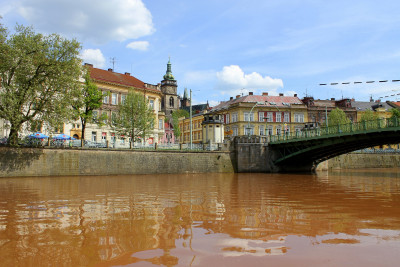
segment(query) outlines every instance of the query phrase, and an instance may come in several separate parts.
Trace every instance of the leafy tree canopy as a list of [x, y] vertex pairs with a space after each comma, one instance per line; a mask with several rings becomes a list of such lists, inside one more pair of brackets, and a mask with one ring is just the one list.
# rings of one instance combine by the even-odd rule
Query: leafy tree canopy
[[188, 118], [190, 116], [188, 111], [181, 109], [173, 111], [172, 115], [172, 124], [175, 137], [180, 137], [181, 133], [181, 131], [179, 127], [179, 118], [186, 117], [184, 118]]
[[375, 112], [371, 110], [366, 110], [362, 115], [360, 120], [361, 122], [366, 121], [376, 121], [378, 118], [378, 114]]
[[347, 117], [345, 113], [342, 109], [336, 108], [329, 113], [328, 118], [328, 126], [335, 126], [341, 124], [346, 124], [350, 123], [350, 119]]
[[82, 124], [81, 139], [85, 139], [84, 135], [87, 123], [91, 122], [95, 122], [100, 125], [105, 119], [96, 120], [98, 119], [93, 119], [94, 111], [102, 107], [103, 99], [107, 94], [102, 92], [97, 86], [90, 78], [90, 70], [86, 67], [86, 72], [84, 77], [85, 81], [82, 87], [81, 91], [77, 91], [77, 95], [75, 96], [73, 105], [75, 118], [80, 119]]
[[0, 99], [0, 117], [10, 122], [10, 135], [8, 141], [10, 145], [18, 145], [18, 133], [22, 128], [23, 124], [38, 121], [45, 121], [51, 126], [58, 125], [64, 121], [72, 118], [72, 107], [71, 103], [74, 98], [75, 92], [80, 87], [79, 78], [81, 74], [81, 63], [78, 57], [81, 45], [75, 40], [68, 40], [56, 34], [46, 35], [35, 33], [31, 27], [17, 26], [14, 34], [10, 36], [4, 27], [0, 24], [0, 76], [1, 80]]
[[154, 126], [155, 116], [154, 111], [151, 107], [147, 98], [143, 94], [131, 91], [126, 97], [124, 102], [119, 104], [118, 109], [117, 115], [112, 118], [112, 125], [120, 135], [129, 136], [132, 140], [136, 141], [140, 137], [145, 138], [146, 134], [153, 130], [154, 130]]
[[391, 118], [400, 118], [400, 110], [398, 109], [393, 108], [393, 109], [390, 110], [391, 114]]

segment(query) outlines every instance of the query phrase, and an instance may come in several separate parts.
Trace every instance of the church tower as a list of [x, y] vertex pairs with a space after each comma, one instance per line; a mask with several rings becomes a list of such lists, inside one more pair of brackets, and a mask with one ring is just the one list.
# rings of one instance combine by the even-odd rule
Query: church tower
[[179, 109], [179, 105], [177, 91], [177, 82], [172, 74], [171, 67], [171, 65], [170, 58], [167, 64], [167, 69], [166, 73], [163, 77], [163, 79], [161, 82], [161, 90], [163, 94], [162, 101], [162, 111], [166, 113], [164, 114], [168, 117], [170, 117], [173, 111]]
[[183, 98], [181, 100], [181, 106], [182, 108], [186, 107], [189, 107], [190, 105], [190, 100], [188, 96], [187, 88], [185, 88]]

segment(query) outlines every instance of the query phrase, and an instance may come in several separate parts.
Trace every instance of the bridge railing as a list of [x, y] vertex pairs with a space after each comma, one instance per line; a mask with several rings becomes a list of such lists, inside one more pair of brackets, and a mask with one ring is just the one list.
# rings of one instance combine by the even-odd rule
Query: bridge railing
[[348, 133], [358, 133], [387, 128], [398, 127], [400, 126], [400, 120], [397, 118], [389, 118], [385, 119], [380, 117], [379, 119], [354, 123], [344, 124], [326, 127], [320, 127], [312, 129], [303, 130], [290, 133], [286, 133], [281, 135], [272, 135], [268, 136], [268, 142], [272, 143], [286, 141], [296, 139], [309, 139], [315, 137], [325, 136], [332, 135], [340, 135]]

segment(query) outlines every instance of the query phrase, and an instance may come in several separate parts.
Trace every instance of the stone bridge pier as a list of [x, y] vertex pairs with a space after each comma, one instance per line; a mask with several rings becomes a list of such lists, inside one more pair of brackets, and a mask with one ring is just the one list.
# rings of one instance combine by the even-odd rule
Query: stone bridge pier
[[274, 161], [279, 158], [279, 151], [274, 150], [268, 145], [266, 137], [254, 136], [237, 136], [231, 145], [231, 150], [233, 150], [236, 155], [237, 167], [237, 172], [242, 172], [246, 173], [251, 172], [272, 173], [281, 172], [314, 172], [316, 167], [312, 162], [306, 163], [303, 161], [298, 163], [293, 162], [289, 165], [278, 165], [274, 164]]

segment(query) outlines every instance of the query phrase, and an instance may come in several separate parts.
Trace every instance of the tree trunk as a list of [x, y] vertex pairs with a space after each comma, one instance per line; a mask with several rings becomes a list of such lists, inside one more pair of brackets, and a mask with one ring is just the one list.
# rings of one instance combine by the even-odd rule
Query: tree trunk
[[85, 139], [85, 135], [86, 121], [85, 123], [82, 119], [82, 127], [81, 136], [81, 140], [84, 140]]
[[18, 146], [19, 129], [21, 127], [16, 127], [16, 126], [12, 124], [11, 127], [9, 136], [8, 140], [8, 144], [11, 146]]

